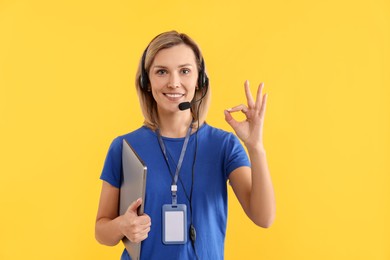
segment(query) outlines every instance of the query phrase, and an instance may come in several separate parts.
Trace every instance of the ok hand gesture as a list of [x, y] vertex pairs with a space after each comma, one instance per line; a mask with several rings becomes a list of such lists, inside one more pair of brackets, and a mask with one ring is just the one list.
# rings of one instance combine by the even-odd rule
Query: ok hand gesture
[[[228, 124], [233, 128], [237, 136], [244, 142], [245, 146], [249, 149], [264, 149], [263, 144], [263, 130], [265, 109], [266, 109], [267, 94], [262, 94], [264, 84], [262, 83], [259, 85], [257, 93], [256, 100], [253, 99], [250, 89], [248, 80], [244, 82], [245, 90], [247, 101], [247, 105], [242, 104], [226, 110], [224, 111], [225, 115], [225, 119]], [[231, 114], [240, 111], [245, 114], [246, 120], [241, 122], [237, 121], [233, 118]]]

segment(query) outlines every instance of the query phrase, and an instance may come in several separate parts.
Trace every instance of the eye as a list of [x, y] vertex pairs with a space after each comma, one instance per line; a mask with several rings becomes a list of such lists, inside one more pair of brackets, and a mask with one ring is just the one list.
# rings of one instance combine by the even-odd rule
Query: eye
[[156, 74], [159, 75], [163, 75], [167, 74], [167, 71], [164, 69], [160, 69], [156, 71]]
[[181, 70], [182, 74], [189, 74], [191, 72], [190, 69], [184, 68]]

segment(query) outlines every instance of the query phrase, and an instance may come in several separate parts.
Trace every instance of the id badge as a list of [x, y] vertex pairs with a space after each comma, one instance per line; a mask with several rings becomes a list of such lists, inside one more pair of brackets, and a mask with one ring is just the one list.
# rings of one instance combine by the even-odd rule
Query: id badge
[[162, 208], [163, 241], [164, 244], [185, 244], [187, 241], [187, 209], [185, 204], [178, 204], [174, 205], [170, 204], [165, 204]]

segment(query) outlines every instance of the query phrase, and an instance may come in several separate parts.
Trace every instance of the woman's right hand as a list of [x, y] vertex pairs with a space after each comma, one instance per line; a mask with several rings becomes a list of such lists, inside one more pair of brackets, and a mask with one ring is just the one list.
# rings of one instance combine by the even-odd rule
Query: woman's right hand
[[138, 216], [137, 211], [138, 207], [142, 204], [142, 200], [143, 199], [139, 198], [130, 205], [125, 213], [121, 216], [120, 227], [121, 231], [130, 241], [134, 243], [138, 243], [146, 239], [150, 230], [151, 224], [151, 220], [149, 216], [145, 214]]

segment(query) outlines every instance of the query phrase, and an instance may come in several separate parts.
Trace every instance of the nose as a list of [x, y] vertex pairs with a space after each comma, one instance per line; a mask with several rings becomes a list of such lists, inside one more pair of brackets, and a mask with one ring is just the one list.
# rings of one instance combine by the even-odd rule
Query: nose
[[168, 87], [175, 88], [179, 87], [181, 85], [180, 81], [180, 77], [178, 73], [176, 72], [172, 72], [170, 75], [169, 80]]

